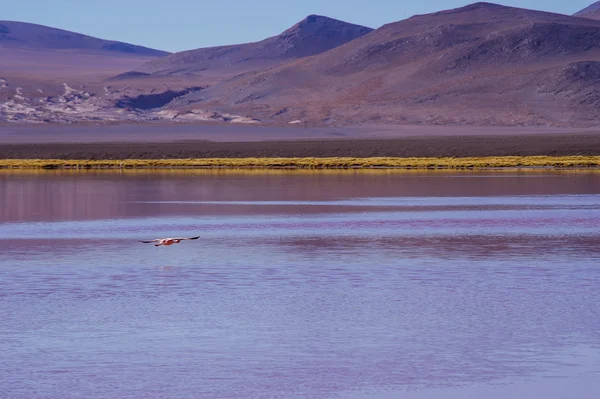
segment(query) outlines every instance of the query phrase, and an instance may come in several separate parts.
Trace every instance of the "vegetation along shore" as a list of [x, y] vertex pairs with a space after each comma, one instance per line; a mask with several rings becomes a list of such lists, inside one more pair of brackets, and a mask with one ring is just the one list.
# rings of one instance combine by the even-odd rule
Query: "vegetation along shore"
[[373, 169], [378, 168], [401, 169], [464, 169], [511, 168], [558, 168], [600, 168], [600, 156], [506, 156], [504, 157], [466, 157], [462, 158], [446, 157], [435, 158], [431, 157], [366, 157], [362, 158], [346, 157], [329, 157], [321, 158], [309, 157], [287, 158], [212, 158], [190, 159], [158, 159], [92, 160], [30, 159], [0, 159], [0, 168], [5, 169], [135, 169], [186, 168], [213, 169], [224, 168], [241, 169], [245, 168], [266, 169]]

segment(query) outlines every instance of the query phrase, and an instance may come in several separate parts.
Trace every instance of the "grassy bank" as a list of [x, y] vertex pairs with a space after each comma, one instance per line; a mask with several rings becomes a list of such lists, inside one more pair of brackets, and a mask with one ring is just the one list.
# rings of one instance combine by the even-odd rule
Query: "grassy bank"
[[600, 168], [600, 156], [565, 156], [561, 157], [541, 156], [511, 157], [439, 158], [393, 158], [389, 157], [361, 158], [348, 158], [344, 157], [326, 158], [216, 158], [194, 159], [147, 159], [109, 160], [69, 160], [47, 159], [0, 159], [0, 168], [7, 169], [141, 169], [164, 168], [229, 168], [290, 169], [360, 169], [379, 168], [402, 169], [462, 169], [473, 168], [478, 169], [493, 168]]
[[402, 169], [421, 169], [514, 168], [600, 168], [600, 156], [567, 156], [561, 157], [539, 156], [528, 156], [524, 157], [480, 157], [458, 158], [400, 158], [384, 157], [362, 158], [339, 157], [323, 158], [212, 158], [190, 159], [139, 159], [117, 160], [70, 160], [48, 159], [0, 159], [0, 168], [9, 169], [129, 169], [194, 168], [204, 169], [223, 168], [242, 169], [246, 168], [267, 169], [362, 169], [379, 168]]

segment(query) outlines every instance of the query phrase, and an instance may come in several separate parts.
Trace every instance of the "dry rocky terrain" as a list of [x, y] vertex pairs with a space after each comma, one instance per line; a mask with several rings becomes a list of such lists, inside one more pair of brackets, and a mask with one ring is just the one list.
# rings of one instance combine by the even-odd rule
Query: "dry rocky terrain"
[[591, 18], [600, 7], [598, 2], [575, 16], [570, 16], [476, 2], [466, 7], [413, 17], [374, 30], [325, 17], [311, 15], [281, 34], [259, 42], [193, 50], [174, 54], [25, 23], [0, 22], [0, 121], [24, 123], [129, 122], [204, 122], [274, 125], [337, 126], [372, 124], [482, 125], [489, 126], [561, 126], [586, 127], [600, 125], [600, 21]]

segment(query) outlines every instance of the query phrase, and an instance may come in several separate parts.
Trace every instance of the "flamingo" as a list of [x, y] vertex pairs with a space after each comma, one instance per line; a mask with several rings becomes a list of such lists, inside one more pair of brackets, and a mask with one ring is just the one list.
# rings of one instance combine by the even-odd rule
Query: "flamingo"
[[162, 245], [169, 246], [173, 244], [177, 244], [184, 240], [195, 240], [199, 238], [199, 236], [195, 237], [187, 238], [168, 238], [156, 239], [148, 241], [141, 241], [139, 242], [146, 243], [155, 243], [155, 246], [160, 246]]

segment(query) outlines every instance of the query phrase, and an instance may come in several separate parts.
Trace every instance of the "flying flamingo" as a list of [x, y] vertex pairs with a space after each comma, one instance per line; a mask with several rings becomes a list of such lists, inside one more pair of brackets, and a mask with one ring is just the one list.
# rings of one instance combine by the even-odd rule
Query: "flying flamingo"
[[162, 245], [169, 246], [173, 244], [177, 244], [184, 240], [195, 240], [199, 238], [199, 236], [195, 237], [187, 238], [168, 238], [156, 239], [149, 241], [141, 241], [139, 242], [146, 243], [155, 243], [155, 246], [160, 246]]

